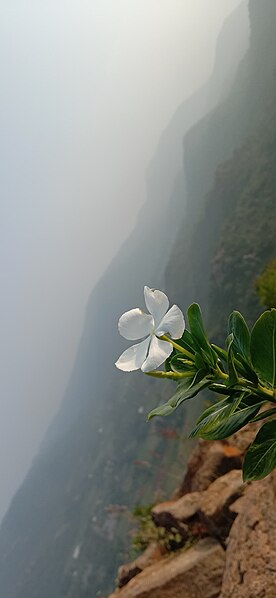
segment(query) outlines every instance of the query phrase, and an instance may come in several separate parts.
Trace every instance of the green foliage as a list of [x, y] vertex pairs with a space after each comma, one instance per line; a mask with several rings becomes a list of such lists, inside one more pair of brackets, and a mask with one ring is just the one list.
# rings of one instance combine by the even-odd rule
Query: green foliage
[[276, 419], [272, 419], [264, 424], [258, 433], [254, 441], [250, 447], [244, 459], [243, 472], [245, 481], [261, 479], [266, 476], [275, 468], [276, 462]]
[[268, 263], [263, 271], [260, 276], [256, 279], [255, 284], [255, 288], [260, 300], [260, 304], [268, 308], [276, 307], [276, 259], [274, 259]]
[[242, 315], [237, 311], [233, 311], [229, 317], [228, 330], [229, 334], [233, 334], [233, 343], [232, 347], [235, 357], [239, 358], [242, 357], [246, 360], [250, 361], [250, 335], [248, 327], [246, 322]]
[[226, 340], [226, 341], [228, 348], [228, 355], [227, 362], [229, 375], [228, 378], [228, 386], [233, 386], [237, 384], [239, 380], [235, 365], [234, 358], [233, 348], [232, 346], [234, 342], [234, 334], [230, 334]]
[[239, 393], [237, 396], [228, 397], [220, 401], [205, 411], [201, 416], [191, 434], [191, 436], [195, 436], [199, 435], [202, 438], [209, 440], [220, 440], [230, 436], [236, 432], [249, 422], [256, 414], [260, 410], [261, 403], [250, 405], [246, 402], [246, 398], [243, 398]]
[[132, 515], [136, 521], [137, 527], [132, 538], [132, 549], [137, 553], [145, 550], [151, 542], [157, 542], [167, 550], [165, 551], [174, 551], [183, 547], [184, 542], [182, 537], [177, 529], [173, 528], [169, 531], [163, 527], [157, 527], [152, 519], [151, 512], [154, 505], [150, 504], [145, 506], [139, 505], [134, 508], [132, 512]]
[[275, 360], [276, 352], [276, 309], [271, 309], [273, 310], [264, 312], [254, 325], [251, 336], [250, 348], [252, 363], [261, 380], [275, 389], [276, 379], [276, 364]]
[[[230, 436], [250, 422], [273, 417], [276, 411], [275, 407], [260, 413], [260, 409], [276, 402], [276, 309], [267, 310], [257, 320], [253, 327], [251, 334], [244, 318], [239, 312], [235, 311], [230, 314], [226, 342], [226, 350], [210, 343], [204, 328], [201, 311], [197, 304], [192, 304], [188, 309], [188, 317], [190, 328], [174, 346], [173, 354], [167, 359], [165, 377], [174, 372], [178, 373], [178, 384], [175, 394], [164, 404], [151, 411], [148, 418], [170, 415], [184, 402], [195, 397], [205, 388], [224, 397], [203, 412], [191, 433], [191, 437], [199, 437], [210, 440], [220, 440]], [[265, 423], [248, 452], [244, 464], [244, 478], [254, 480], [266, 476], [276, 465], [276, 420], [272, 419]], [[188, 351], [186, 339], [190, 339]], [[160, 372], [156, 372], [156, 376], [160, 376]]]
[[201, 310], [197, 302], [190, 305], [187, 311], [188, 318], [190, 327], [191, 335], [195, 347], [202, 359], [203, 364], [214, 366], [217, 361], [217, 355], [213, 350], [208, 340], [206, 332], [204, 327]]
[[188, 378], [180, 382], [175, 393], [171, 399], [166, 403], [156, 408], [149, 413], [148, 418], [149, 420], [156, 416], [166, 416], [170, 415], [185, 401], [192, 398], [198, 394], [198, 392], [202, 390], [209, 385], [209, 379], [203, 379], [196, 383], [196, 377], [192, 378], [194, 379]]

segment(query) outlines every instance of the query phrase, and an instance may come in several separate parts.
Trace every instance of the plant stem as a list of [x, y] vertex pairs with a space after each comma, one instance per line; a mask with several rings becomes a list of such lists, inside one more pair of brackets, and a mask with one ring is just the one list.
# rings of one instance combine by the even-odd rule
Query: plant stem
[[180, 345], [174, 342], [172, 339], [165, 335], [164, 335], [160, 337], [160, 339], [168, 342], [178, 351], [182, 353], [188, 357], [190, 360], [191, 358], [193, 362], [195, 358], [195, 356]]
[[275, 394], [274, 396], [274, 391], [266, 388], [259, 384], [257, 385], [250, 384], [250, 390], [255, 390], [259, 393], [263, 395], [266, 399], [273, 403], [276, 403]]
[[220, 366], [217, 366], [215, 372], [216, 373], [218, 378], [221, 378], [225, 380], [228, 379], [228, 375], [226, 373], [222, 372], [222, 370], [218, 367]]
[[[238, 378], [237, 383], [242, 386], [247, 388], [252, 391], [256, 391], [258, 393], [262, 395], [272, 403], [276, 403], [276, 399], [274, 393], [274, 391], [266, 388], [259, 384], [255, 385], [247, 380], [240, 378]], [[224, 380], [228, 380], [229, 376], [225, 373], [217, 366], [215, 373], [217, 374], [218, 378], [222, 378]]]
[[190, 377], [192, 378], [194, 376], [195, 372], [187, 372], [181, 373], [171, 372], [155, 371], [151, 371], [149, 372], [145, 372], [145, 374], [152, 377], [161, 378], [165, 378], [174, 380], [178, 380], [184, 378]]

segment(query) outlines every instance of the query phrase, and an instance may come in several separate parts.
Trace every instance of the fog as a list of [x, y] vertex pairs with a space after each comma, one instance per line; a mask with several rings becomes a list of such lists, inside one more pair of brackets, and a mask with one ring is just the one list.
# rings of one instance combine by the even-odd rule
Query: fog
[[0, 471], [1, 483], [0, 518], [4, 512], [13, 494], [25, 475], [45, 431], [63, 396], [79, 341], [88, 297], [95, 284], [118, 249], [134, 227], [139, 210], [146, 199], [145, 171], [155, 151], [160, 135], [180, 103], [201, 85], [211, 73], [217, 36], [225, 17], [239, 4], [238, 0], [100, 0], [0, 0], [0, 59], [1, 81], [0, 108], [1, 136], [0, 143], [1, 197], [0, 244], [1, 284], [1, 374]]

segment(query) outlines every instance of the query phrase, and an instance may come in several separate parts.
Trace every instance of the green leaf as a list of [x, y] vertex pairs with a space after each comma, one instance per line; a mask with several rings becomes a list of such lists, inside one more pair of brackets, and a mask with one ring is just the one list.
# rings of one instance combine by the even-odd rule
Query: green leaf
[[239, 354], [239, 359], [234, 359], [235, 366], [237, 371], [245, 378], [250, 381], [256, 384], [258, 383], [258, 377], [256, 373], [245, 359], [240, 355]]
[[[234, 357], [234, 363], [237, 371], [244, 377], [252, 382], [257, 383], [258, 381], [258, 377], [247, 361], [240, 355], [239, 355], [238, 359]], [[221, 361], [227, 363], [228, 357], [228, 352], [223, 349], [213, 344], [212, 343], [212, 348], [214, 349], [218, 356]]]
[[166, 372], [170, 372], [171, 370], [171, 365], [170, 365], [172, 357], [173, 357], [175, 353], [173, 352], [166, 360], [164, 365], [165, 369]]
[[234, 389], [232, 389], [225, 385], [220, 383], [214, 383], [209, 386], [209, 389], [217, 394], [229, 396], [229, 394], [236, 394], [237, 391]]
[[188, 372], [186, 373], [191, 372], [191, 375], [196, 373], [195, 364], [195, 363], [189, 360], [183, 356], [183, 353], [176, 353], [171, 359], [170, 363], [171, 369], [175, 372], [179, 373]]
[[194, 397], [199, 392], [204, 388], [208, 386], [210, 382], [210, 380], [204, 377], [202, 379], [201, 376], [204, 376], [204, 372], [199, 371], [195, 376], [192, 382], [189, 387], [185, 386], [182, 381], [178, 384], [178, 388], [173, 396], [169, 401], [169, 404], [173, 406], [178, 406], [184, 401]]
[[210, 380], [206, 378], [198, 379], [205, 373], [197, 372], [197, 373], [191, 382], [191, 378], [183, 379], [178, 385], [177, 389], [175, 393], [168, 402], [156, 408], [150, 412], [148, 416], [148, 420], [149, 420], [156, 416], [167, 416], [174, 412], [179, 406], [183, 402], [194, 397], [199, 392], [209, 385]]
[[250, 347], [252, 364], [259, 375], [262, 381], [269, 384], [274, 388], [276, 384], [276, 309], [272, 309], [269, 311], [265, 311], [256, 322], [252, 330]]
[[195, 353], [196, 349], [191, 333], [186, 329], [185, 329], [181, 339], [177, 340], [177, 343], [182, 346], [190, 352], [193, 353]]
[[214, 344], [211, 344], [211, 346], [214, 350], [220, 359], [226, 363], [227, 363], [228, 357], [227, 351], [226, 351], [220, 347]]
[[264, 478], [276, 467], [276, 418], [265, 423], [259, 431], [254, 441], [251, 445], [245, 456], [243, 466], [243, 477], [244, 481], [257, 480]]
[[251, 419], [259, 410], [262, 403], [250, 405], [243, 401], [244, 399], [243, 394], [234, 398], [232, 397], [228, 397], [205, 411], [199, 419], [196, 426], [190, 436], [199, 436], [202, 438], [209, 440], [220, 440], [230, 436], [247, 424]]
[[[222, 395], [232, 396], [237, 396], [237, 394], [244, 394], [249, 392], [249, 388], [245, 386], [247, 385], [237, 384], [230, 387], [225, 384], [221, 383], [215, 383], [217, 382], [209, 384], [209, 388], [210, 390]], [[250, 392], [254, 392], [251, 389], [250, 390]], [[257, 398], [259, 401], [259, 395]]]
[[242, 397], [239, 396], [234, 399], [230, 397], [223, 399], [211, 406], [203, 412], [199, 418], [195, 427], [192, 431], [190, 435], [191, 437], [200, 436], [207, 434], [212, 431], [230, 416], [240, 403]]
[[[191, 333], [186, 329], [185, 329], [181, 339], [177, 339], [177, 344], [184, 348], [189, 352], [191, 353], [191, 356], [193, 356], [195, 352], [195, 346], [192, 337]], [[180, 353], [174, 349], [174, 350], [170, 356], [166, 359], [165, 364], [165, 370], [170, 372], [171, 368], [171, 362], [174, 357]], [[182, 356], [183, 358], [183, 353]]]
[[171, 415], [174, 411], [175, 411], [176, 407], [172, 407], [169, 403], [165, 403], [154, 409], [148, 414], [148, 421], [152, 419], [153, 417], [158, 416], [163, 416], [163, 417]]
[[202, 357], [199, 353], [196, 353], [195, 356], [195, 365], [198, 370], [203, 369], [207, 370], [208, 369], [208, 365], [206, 369], [206, 364], [203, 358]]
[[234, 344], [234, 338], [233, 334], [230, 334], [227, 340], [228, 348], [228, 371], [229, 377], [228, 386], [232, 386], [238, 383], [238, 378], [235, 366], [234, 359], [234, 354], [232, 348], [233, 342]]
[[191, 334], [195, 345], [196, 345], [197, 349], [201, 354], [212, 366], [216, 365], [217, 359], [215, 351], [213, 351], [209, 343], [204, 326], [201, 311], [199, 305], [193, 302], [188, 308], [187, 312]]
[[251, 420], [249, 421], [254, 422], [259, 421], [263, 419], [265, 419], [271, 416], [276, 414], [276, 408], [271, 408], [271, 409], [264, 411], [260, 414], [255, 417]]
[[251, 419], [258, 412], [260, 408], [260, 404], [253, 406], [241, 406], [234, 412], [231, 415], [226, 421], [221, 423], [217, 428], [210, 433], [204, 434], [202, 437], [206, 439], [219, 440], [226, 438], [230, 436], [245, 426]]
[[234, 356], [238, 357], [240, 355], [246, 360], [250, 361], [250, 335], [248, 327], [246, 322], [242, 315], [238, 311], [234, 311], [229, 315], [228, 328], [228, 333], [231, 334], [232, 333], [234, 338], [233, 347]]
[[208, 386], [210, 390], [222, 395], [232, 396], [237, 396], [237, 394], [240, 394], [248, 392], [248, 388], [244, 385], [238, 384], [235, 385], [230, 387], [225, 384], [219, 383], [213, 383]]
[[[171, 402], [173, 398], [176, 395], [172, 395], [174, 396], [167, 402], [166, 403], [159, 406], [151, 411], [148, 415], [148, 421], [154, 417], [157, 416], [167, 416], [171, 414], [177, 407], [172, 405]], [[194, 381], [189, 378], [184, 378], [177, 386], [177, 390], [175, 394], [180, 390], [184, 392], [190, 388], [193, 382]]]

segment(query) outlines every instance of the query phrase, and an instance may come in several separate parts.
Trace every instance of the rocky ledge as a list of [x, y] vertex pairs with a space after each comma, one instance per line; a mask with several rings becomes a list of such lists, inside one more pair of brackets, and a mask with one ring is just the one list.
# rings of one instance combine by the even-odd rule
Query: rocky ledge
[[117, 588], [110, 598], [233, 598], [276, 598], [276, 473], [272, 474], [262, 481], [243, 485], [241, 472], [242, 456], [255, 435], [257, 429], [249, 426], [226, 441], [207, 442], [201, 440], [191, 455], [183, 482], [170, 501], [156, 505], [152, 511], [152, 519], [155, 526], [164, 528], [169, 532], [176, 531], [181, 540], [180, 548], [172, 552], [166, 551], [162, 545], [155, 542], [149, 545], [146, 551], [134, 561], [119, 568], [117, 582]]

